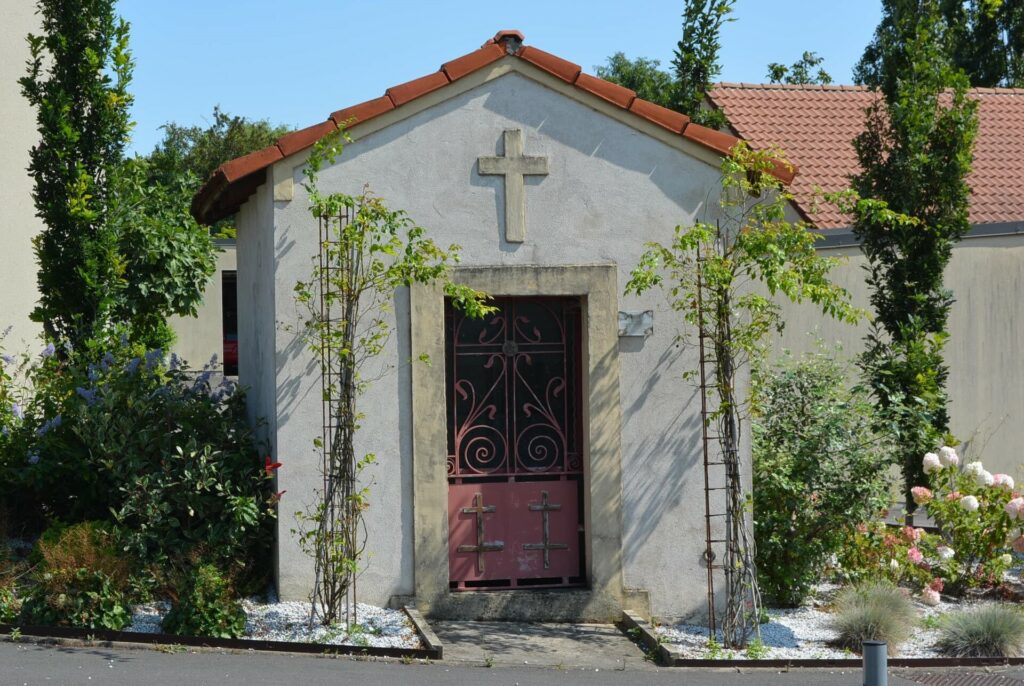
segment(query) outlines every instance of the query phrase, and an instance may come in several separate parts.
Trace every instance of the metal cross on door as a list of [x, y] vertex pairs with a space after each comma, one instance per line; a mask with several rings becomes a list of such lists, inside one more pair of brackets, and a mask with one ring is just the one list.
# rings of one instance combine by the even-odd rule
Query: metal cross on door
[[498, 312], [482, 320], [468, 319], [449, 305], [446, 309], [446, 349], [449, 503], [449, 554], [450, 588], [457, 590], [570, 586], [584, 584], [582, 572], [583, 531], [582, 500], [580, 301], [576, 298], [497, 298]]

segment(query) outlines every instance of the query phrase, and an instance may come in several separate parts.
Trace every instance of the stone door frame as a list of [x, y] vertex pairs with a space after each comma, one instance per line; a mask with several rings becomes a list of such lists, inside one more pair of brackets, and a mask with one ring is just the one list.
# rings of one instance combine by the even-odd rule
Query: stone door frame
[[[622, 570], [621, 421], [618, 348], [618, 290], [616, 265], [462, 267], [454, 271], [453, 280], [497, 296], [577, 296], [582, 302], [583, 409], [584, 518], [586, 530], [585, 574], [590, 587], [583, 589], [449, 592], [447, 499], [448, 495], [447, 460], [444, 295], [441, 286], [413, 285], [410, 290], [412, 365], [414, 552], [415, 598], [420, 610], [437, 618], [499, 619], [538, 621], [618, 621], [625, 604]], [[425, 353], [430, 363], [417, 361]]]

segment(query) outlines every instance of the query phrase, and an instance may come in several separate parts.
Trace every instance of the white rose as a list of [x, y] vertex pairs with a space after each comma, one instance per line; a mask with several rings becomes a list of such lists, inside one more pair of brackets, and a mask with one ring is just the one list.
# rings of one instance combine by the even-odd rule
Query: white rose
[[947, 560], [952, 559], [955, 555], [955, 551], [951, 547], [945, 546], [939, 546], [936, 550], [939, 557], [943, 560]]
[[939, 458], [935, 453], [927, 453], [923, 459], [923, 471], [927, 474], [938, 471], [942, 468]]
[[1009, 566], [1013, 560], [1012, 556], [1008, 553], [1004, 553], [1000, 558], [1001, 563], [1005, 566]]
[[963, 497], [960, 501], [961, 506], [966, 510], [970, 512], [978, 511], [979, 505], [979, 501], [974, 495], [968, 495]]
[[983, 470], [976, 475], [976, 481], [979, 487], [989, 487], [994, 485], [995, 481], [994, 477], [989, 471]]
[[943, 466], [955, 466], [959, 464], [959, 458], [954, 448], [946, 446], [944, 446], [939, 449], [938, 456], [940, 461]]
[[983, 465], [980, 461], [968, 462], [970, 463], [965, 464], [963, 471], [967, 474], [971, 475], [976, 476], [985, 471]]
[[899, 562], [895, 559], [890, 559], [889, 565], [890, 569], [891, 569], [895, 571], [899, 570], [900, 566]]

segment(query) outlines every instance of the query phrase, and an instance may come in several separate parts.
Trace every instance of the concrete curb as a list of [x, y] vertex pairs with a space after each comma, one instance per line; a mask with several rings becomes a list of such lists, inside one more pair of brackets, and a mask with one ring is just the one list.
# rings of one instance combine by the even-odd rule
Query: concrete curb
[[403, 605], [403, 610], [410, 619], [426, 649], [435, 652], [437, 660], [443, 660], [443, 644], [424, 617], [417, 609]]
[[[862, 658], [818, 659], [701, 659], [684, 657], [680, 652], [671, 650], [654, 632], [649, 623], [637, 614], [628, 611], [623, 614], [622, 623], [628, 635], [633, 637], [655, 656], [658, 663], [667, 667], [677, 667], [773, 669], [804, 668], [827, 668], [836, 667], [858, 669], [863, 666]], [[1024, 657], [1012, 658], [1004, 657], [978, 658], [889, 658], [888, 663], [889, 668], [962, 667], [1017, 666], [1024, 665]]]
[[178, 646], [193, 648], [241, 651], [260, 651], [312, 655], [344, 655], [369, 658], [405, 658], [437, 660], [441, 658], [440, 648], [383, 648], [279, 641], [182, 636], [163, 634], [123, 632], [51, 626], [18, 626], [0, 623], [0, 633], [9, 635], [15, 630], [26, 638], [54, 641], [80, 641], [90, 645], [103, 645], [113, 647], [137, 648], [143, 645], [151, 647]]

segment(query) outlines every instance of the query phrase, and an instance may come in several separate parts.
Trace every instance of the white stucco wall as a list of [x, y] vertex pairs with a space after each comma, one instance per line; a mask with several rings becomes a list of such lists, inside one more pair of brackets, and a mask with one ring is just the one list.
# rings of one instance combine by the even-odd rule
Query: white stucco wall
[[[1006, 472], [1019, 479], [1024, 477], [1024, 372], [1019, 343], [1024, 339], [1024, 303], [1020, 296], [1024, 291], [1024, 236], [967, 237], [956, 246], [944, 280], [955, 296], [949, 324], [950, 337], [944, 355], [950, 370], [948, 386], [952, 434], [968, 443], [963, 450], [984, 462], [989, 470]], [[852, 359], [863, 350], [868, 323], [853, 327], [828, 320], [812, 307], [782, 303], [786, 328], [778, 347], [798, 352], [814, 349], [817, 335], [827, 343], [841, 345], [845, 358]], [[853, 293], [855, 304], [870, 310], [869, 290], [865, 280], [865, 259], [857, 247], [819, 249], [820, 254], [846, 259], [833, 273], [833, 280]]]
[[[668, 241], [676, 224], [687, 222], [716, 202], [717, 168], [513, 72], [349, 144], [338, 164], [321, 172], [322, 189], [358, 194], [366, 183], [392, 207], [404, 209], [441, 244], [459, 243], [465, 265], [554, 265], [603, 263], [617, 265], [620, 293], [647, 240]], [[620, 310], [655, 309], [655, 334], [649, 338], [620, 340], [624, 512], [623, 525], [625, 585], [650, 590], [654, 614], [670, 618], [704, 610], [704, 520], [698, 396], [680, 376], [696, 364], [696, 349], [677, 341], [681, 323], [659, 292], [639, 298], [620, 297]], [[281, 508], [280, 591], [285, 598], [305, 598], [311, 584], [312, 567], [288, 533], [296, 525], [289, 514], [304, 506], [320, 482], [319, 458], [311, 443], [321, 432], [320, 384], [316, 362], [286, 327], [298, 318], [291, 287], [309, 275], [318, 233], [296, 171], [294, 200], [275, 203], [273, 249], [278, 265], [271, 285], [266, 223], [267, 183], [247, 204], [239, 218], [239, 286], [243, 383], [254, 386], [254, 405], [263, 409], [276, 394], [278, 410], [275, 429], [280, 487], [289, 489]], [[409, 313], [407, 293], [398, 292], [395, 307], [396, 331], [383, 357], [389, 369], [361, 400], [366, 415], [359, 437], [362, 450], [376, 452], [368, 530], [368, 567], [359, 581], [361, 598], [378, 603], [413, 591]], [[550, 175], [527, 180], [527, 237], [523, 245], [504, 242], [503, 180], [477, 174], [477, 157], [501, 153], [502, 131], [513, 127], [524, 130], [525, 154], [549, 157]], [[248, 338], [269, 336], [269, 309], [258, 304], [272, 301], [276, 310], [276, 380], [267, 378], [267, 353], [256, 354]], [[285, 160], [274, 174], [293, 166], [299, 162]]]
[[170, 317], [168, 321], [177, 336], [171, 350], [190, 363], [191, 368], [196, 369], [207, 363], [213, 355], [217, 356], [218, 366], [222, 368], [224, 363], [223, 344], [223, 272], [237, 270], [236, 247], [234, 241], [218, 241], [217, 265], [204, 290], [202, 303], [198, 306], [196, 317]]
[[25, 38], [29, 32], [38, 30], [38, 22], [34, 13], [35, 3], [28, 0], [7, 0], [3, 6], [3, 19], [0, 23], [0, 120], [3, 126], [3, 154], [0, 158], [0, 224], [4, 245], [0, 255], [0, 330], [13, 327], [9, 336], [2, 344], [8, 351], [15, 352], [34, 345], [42, 327], [28, 319], [38, 297], [36, 274], [36, 263], [31, 241], [43, 226], [36, 216], [32, 197], [33, 181], [26, 171], [29, 163], [29, 150], [38, 140], [35, 123], [35, 112], [21, 94], [17, 80], [24, 76], [29, 53]]

